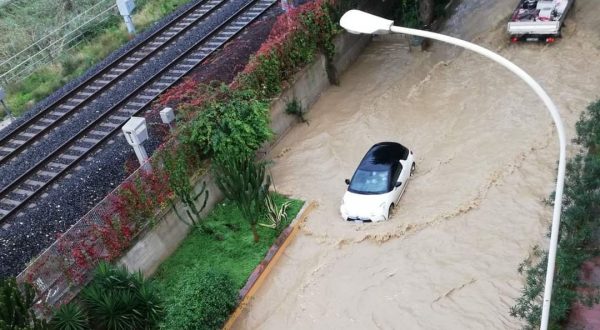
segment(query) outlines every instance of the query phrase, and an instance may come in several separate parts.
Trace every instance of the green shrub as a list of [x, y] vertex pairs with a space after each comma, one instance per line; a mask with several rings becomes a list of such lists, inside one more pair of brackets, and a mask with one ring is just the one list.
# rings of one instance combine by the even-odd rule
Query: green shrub
[[161, 328], [168, 329], [220, 329], [237, 304], [238, 291], [234, 281], [229, 274], [222, 271], [214, 270], [199, 272], [193, 268], [187, 270], [185, 274], [186, 281], [181, 281], [176, 289], [177, 295], [171, 296], [171, 300], [167, 301], [167, 315], [165, 321], [161, 324]]
[[0, 329], [25, 330], [38, 330], [47, 329], [47, 323], [43, 320], [37, 319], [32, 308], [34, 304], [35, 291], [30, 284], [18, 285], [14, 278], [7, 278], [0, 281]]
[[270, 54], [263, 54], [259, 55], [254, 58], [256, 69], [250, 74], [242, 74], [240, 77], [242, 84], [251, 90], [255, 91], [258, 96], [263, 99], [269, 99], [281, 92], [282, 84], [282, 75], [285, 71], [281, 68], [281, 63], [275, 53], [271, 52]]
[[269, 126], [269, 104], [258, 100], [253, 92], [248, 90], [240, 91], [226, 90], [226, 95], [223, 99], [210, 101], [202, 107], [198, 116], [183, 129], [181, 136], [183, 142], [194, 146], [205, 155], [251, 154], [266, 141], [271, 138], [272, 132]]
[[296, 99], [294, 99], [286, 105], [286, 109], [285, 110], [287, 114], [293, 115], [297, 117], [300, 121], [304, 123], [308, 123], [304, 116], [304, 112], [301, 103]]
[[[189, 225], [201, 225], [201, 213], [206, 206], [209, 194], [204, 181], [202, 187], [197, 194], [190, 178], [194, 175], [195, 166], [199, 160], [196, 153], [190, 152], [190, 148], [185, 145], [175, 145], [173, 149], [163, 149], [157, 156], [161, 159], [166, 171], [168, 174], [168, 183], [170, 188], [186, 207], [186, 212], [187, 218], [183, 217], [178, 211], [173, 200], [170, 201], [172, 208], [180, 220]], [[203, 195], [203, 203], [198, 207], [196, 203]]]
[[97, 269], [93, 281], [79, 294], [92, 326], [99, 329], [149, 329], [156, 328], [163, 317], [164, 313], [162, 302], [157, 295], [153, 286], [149, 281], [144, 279], [141, 273], [129, 273], [124, 266], [116, 267], [106, 263], [100, 263]]
[[419, 17], [419, 7], [418, 0], [401, 0], [399, 5], [396, 10], [394, 14], [394, 20], [398, 22], [398, 25], [411, 28], [418, 28], [421, 24]]
[[599, 100], [589, 106], [586, 112], [582, 113], [580, 119], [576, 125], [577, 135], [576, 142], [589, 149], [593, 153], [597, 152], [597, 148], [600, 144], [600, 100]]
[[[600, 254], [600, 250], [596, 242], [600, 221], [597, 216], [600, 204], [600, 155], [595, 151], [600, 135], [600, 126], [598, 122], [600, 110], [600, 101], [590, 105], [577, 124], [578, 142], [591, 151], [576, 156], [567, 163], [560, 232], [556, 260], [556, 269], [551, 300], [549, 325], [549, 329], [562, 329], [574, 302], [578, 300], [584, 303], [596, 301], [600, 298], [597, 291], [582, 295], [577, 290], [582, 284], [579, 277], [582, 264], [587, 260]], [[511, 309], [511, 315], [527, 320], [526, 329], [534, 329], [539, 327], [548, 256], [548, 252], [534, 249], [533, 259], [527, 259], [521, 265], [518, 271], [526, 275], [526, 281], [522, 295]]]
[[81, 306], [76, 303], [70, 303], [60, 307], [54, 314], [52, 319], [50, 323], [51, 328], [57, 330], [84, 330], [89, 328], [89, 325], [86, 313]]
[[246, 88], [254, 90], [261, 99], [269, 99], [279, 95], [285, 83], [289, 82], [293, 75], [306, 65], [314, 60], [316, 54], [320, 51], [324, 53], [328, 60], [328, 72], [332, 81], [331, 64], [335, 51], [333, 40], [340, 30], [336, 22], [333, 18], [337, 13], [331, 0], [319, 0], [306, 3], [295, 10], [279, 16], [273, 27], [269, 36], [255, 56], [251, 58], [243, 73], [236, 77], [236, 81]]
[[267, 211], [267, 198], [270, 185], [270, 178], [266, 173], [266, 162], [256, 162], [253, 155], [243, 154], [232, 154], [230, 155], [222, 155], [214, 159], [212, 168], [216, 183], [227, 199], [233, 201], [241, 213], [244, 218], [250, 225], [255, 242], [258, 242], [259, 238], [258, 232], [256, 227], [260, 219], [266, 215]]

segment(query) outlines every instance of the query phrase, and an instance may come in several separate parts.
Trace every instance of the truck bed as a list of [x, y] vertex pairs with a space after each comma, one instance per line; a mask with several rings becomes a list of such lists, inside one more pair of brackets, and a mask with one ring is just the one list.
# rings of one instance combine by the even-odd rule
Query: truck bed
[[560, 36], [560, 30], [564, 20], [574, 0], [520, 0], [518, 6], [514, 11], [508, 24], [508, 31], [511, 35], [524, 38], [531, 39], [539, 38], [541, 40], [545, 37], [551, 36], [552, 37]]
[[566, 10], [570, 0], [521, 0], [514, 12], [511, 18], [511, 22], [535, 22], [539, 21], [543, 22], [554, 21], [562, 21], [563, 16], [566, 14]]

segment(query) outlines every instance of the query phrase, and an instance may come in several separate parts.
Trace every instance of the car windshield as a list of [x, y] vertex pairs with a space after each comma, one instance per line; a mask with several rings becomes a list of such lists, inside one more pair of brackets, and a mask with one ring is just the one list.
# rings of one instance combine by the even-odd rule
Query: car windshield
[[355, 193], [364, 194], [379, 194], [388, 192], [388, 185], [389, 171], [386, 170], [382, 171], [378, 171], [366, 170], [358, 169], [354, 175], [350, 183], [348, 190]]

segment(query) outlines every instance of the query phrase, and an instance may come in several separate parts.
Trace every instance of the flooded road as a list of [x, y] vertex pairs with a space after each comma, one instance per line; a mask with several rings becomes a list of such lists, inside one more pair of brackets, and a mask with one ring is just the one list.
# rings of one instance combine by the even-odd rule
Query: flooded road
[[[545, 202], [555, 185], [558, 142], [550, 115], [526, 84], [498, 65], [475, 54], [435, 42], [428, 52], [409, 51], [404, 40], [392, 38], [375, 39], [341, 80], [341, 86], [327, 89], [308, 115], [309, 125], [297, 125], [275, 147], [271, 155], [275, 162], [272, 171], [277, 191], [318, 203], [296, 239], [289, 247], [236, 325], [240, 329], [517, 329], [523, 325], [508, 314], [522, 288], [523, 279], [516, 269], [535, 244], [547, 246], [546, 232], [551, 220], [552, 209]], [[469, 40], [498, 52], [520, 66], [541, 83], [560, 109], [570, 141], [574, 135], [574, 124], [587, 105], [600, 97], [600, 0], [579, 0], [568, 20], [563, 39], [553, 45], [527, 44], [509, 45], [505, 33], [505, 24], [516, 1], [474, 0], [461, 4], [442, 32]], [[381, 141], [397, 141], [411, 148], [416, 156], [417, 170], [391, 220], [373, 225], [342, 222], [339, 213], [339, 204], [345, 189], [344, 179], [350, 177], [359, 161], [371, 145]], [[569, 145], [568, 153], [576, 153], [575, 147]]]

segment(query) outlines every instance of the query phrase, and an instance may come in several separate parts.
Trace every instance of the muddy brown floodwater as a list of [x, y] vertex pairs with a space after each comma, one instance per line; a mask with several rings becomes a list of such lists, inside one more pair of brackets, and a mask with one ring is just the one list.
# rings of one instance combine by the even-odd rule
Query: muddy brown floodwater
[[[508, 314], [524, 284], [516, 268], [536, 244], [547, 246], [546, 233], [551, 220], [551, 208], [545, 202], [555, 185], [558, 144], [551, 118], [546, 109], [524, 83], [500, 66], [475, 54], [436, 42], [428, 52], [409, 51], [404, 40], [389, 37], [374, 40], [348, 72], [341, 77], [341, 86], [328, 88], [309, 113], [310, 125], [296, 125], [273, 150], [271, 156], [276, 161], [271, 171], [278, 191], [318, 203], [297, 237], [235, 326], [242, 329], [517, 329], [524, 324]], [[504, 26], [516, 1], [469, 0], [459, 6], [442, 32], [470, 40], [498, 52], [523, 68], [541, 83], [559, 107], [570, 139], [574, 137], [574, 124], [587, 105], [600, 97], [600, 0], [579, 0], [568, 20], [563, 39], [553, 45], [529, 44], [509, 45]], [[344, 179], [350, 177], [365, 151], [374, 143], [388, 140], [401, 142], [415, 151], [417, 170], [392, 218], [387, 223], [357, 224], [342, 221], [338, 210], [345, 188]], [[571, 144], [568, 149], [571, 155], [578, 150]]]

